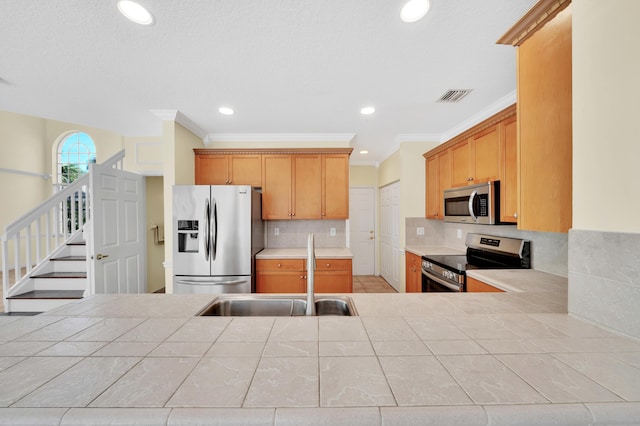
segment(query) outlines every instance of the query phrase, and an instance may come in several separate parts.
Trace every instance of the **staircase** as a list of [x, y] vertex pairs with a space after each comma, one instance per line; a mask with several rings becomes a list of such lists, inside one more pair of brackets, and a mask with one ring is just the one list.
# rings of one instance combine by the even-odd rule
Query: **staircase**
[[[84, 231], [87, 227], [88, 234], [92, 235], [91, 223], [92, 211], [90, 168], [90, 173], [81, 177], [65, 188], [53, 195], [39, 206], [5, 227], [5, 233], [0, 236], [1, 250], [4, 308], [6, 313], [28, 313], [43, 312], [82, 298], [89, 295], [94, 291], [87, 273], [89, 267], [88, 248], [85, 244]], [[122, 169], [123, 150], [103, 163], [103, 166]], [[15, 283], [10, 286], [9, 281], [10, 269], [15, 272]]]
[[29, 285], [25, 285], [21, 290], [25, 292], [7, 297], [6, 303], [12, 313], [42, 312], [59, 307], [75, 300], [82, 299], [87, 288], [87, 270], [86, 243], [76, 238], [76, 241], [69, 241], [52, 257], [37, 272], [33, 271], [28, 275]]

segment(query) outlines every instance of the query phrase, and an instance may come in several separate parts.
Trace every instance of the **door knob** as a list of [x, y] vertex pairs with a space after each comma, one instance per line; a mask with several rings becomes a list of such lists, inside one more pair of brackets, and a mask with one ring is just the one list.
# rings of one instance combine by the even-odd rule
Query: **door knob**
[[96, 259], [99, 260], [101, 260], [105, 258], [109, 257], [109, 255], [104, 255], [99, 253], [99, 254], [96, 255]]

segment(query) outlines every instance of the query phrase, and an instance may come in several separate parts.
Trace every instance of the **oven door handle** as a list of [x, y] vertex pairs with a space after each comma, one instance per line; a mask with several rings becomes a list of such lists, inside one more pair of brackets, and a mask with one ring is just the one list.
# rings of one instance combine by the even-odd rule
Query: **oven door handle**
[[422, 269], [422, 273], [427, 276], [427, 277], [444, 286], [455, 292], [461, 292], [462, 290], [460, 286], [455, 286], [430, 273]]
[[477, 222], [478, 219], [474, 213], [474, 207], [473, 209], [474, 200], [478, 193], [477, 190], [473, 190], [469, 198], [468, 207], [470, 216], [475, 221], [473, 222]]

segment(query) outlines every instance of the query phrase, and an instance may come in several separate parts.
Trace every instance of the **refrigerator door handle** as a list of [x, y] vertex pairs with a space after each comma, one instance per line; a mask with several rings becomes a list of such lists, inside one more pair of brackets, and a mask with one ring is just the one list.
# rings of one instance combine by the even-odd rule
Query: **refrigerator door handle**
[[211, 256], [212, 262], [216, 260], [217, 251], [218, 229], [217, 203], [215, 199], [212, 199], [213, 209], [212, 222], [213, 220], [212, 227], [212, 252]]
[[203, 238], [204, 242], [204, 252], [205, 260], [209, 262], [210, 246], [210, 223], [209, 219], [210, 215], [210, 202], [207, 197], [205, 204], [205, 226]]
[[175, 282], [180, 284], [193, 285], [205, 285], [209, 286], [214, 285], [235, 285], [242, 284], [247, 282], [247, 280], [240, 280], [218, 281], [204, 281], [184, 280], [176, 280]]

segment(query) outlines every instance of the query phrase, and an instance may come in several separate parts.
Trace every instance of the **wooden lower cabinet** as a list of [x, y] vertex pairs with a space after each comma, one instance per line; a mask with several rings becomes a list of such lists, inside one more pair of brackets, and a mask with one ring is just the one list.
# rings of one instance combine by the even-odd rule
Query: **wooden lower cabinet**
[[467, 276], [466, 281], [466, 292], [504, 292], [501, 290], [474, 278]]
[[406, 286], [405, 290], [407, 293], [414, 292], [421, 292], [422, 290], [421, 257], [409, 252], [405, 252], [406, 274], [405, 272]]
[[[256, 293], [306, 293], [307, 280], [306, 259], [257, 259], [256, 264]], [[314, 283], [315, 287], [315, 293], [352, 293], [352, 259], [317, 259]]]
[[314, 282], [315, 293], [352, 293], [352, 259], [316, 259], [316, 270]]

